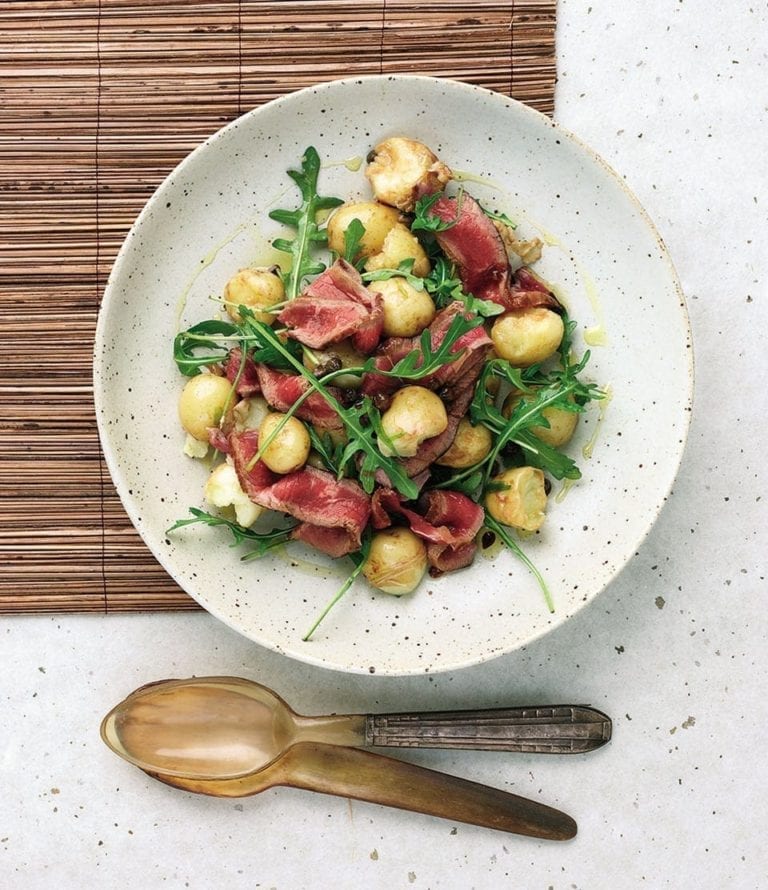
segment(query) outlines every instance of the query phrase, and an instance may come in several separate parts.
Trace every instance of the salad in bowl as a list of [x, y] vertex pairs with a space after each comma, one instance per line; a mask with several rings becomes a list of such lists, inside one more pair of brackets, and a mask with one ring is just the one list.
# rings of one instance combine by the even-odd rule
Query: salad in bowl
[[300, 192], [299, 206], [268, 213], [286, 232], [272, 243], [284, 258], [280, 263], [234, 269], [223, 283], [213, 315], [176, 334], [172, 348], [176, 366], [187, 379], [177, 403], [186, 456], [201, 460], [201, 486], [209, 510], [194, 508], [168, 530], [174, 536], [193, 523], [226, 527], [251, 561], [295, 540], [350, 565], [348, 577], [302, 638], [308, 640], [331, 607], [359, 578], [384, 595], [416, 594], [424, 578], [460, 571], [473, 563], [479, 547], [506, 546], [535, 576], [543, 593], [542, 608], [553, 608], [547, 584], [525, 552], [524, 539], [544, 526], [552, 480], [576, 480], [581, 472], [566, 448], [585, 409], [606, 394], [585, 376], [590, 353], [574, 354], [575, 321], [536, 267], [544, 246], [540, 238], [522, 239], [504, 208], [479, 202], [458, 174], [426, 144], [407, 136], [391, 136], [371, 148], [364, 171], [371, 193], [365, 201], [321, 194], [321, 158], [312, 146], [288, 173]]

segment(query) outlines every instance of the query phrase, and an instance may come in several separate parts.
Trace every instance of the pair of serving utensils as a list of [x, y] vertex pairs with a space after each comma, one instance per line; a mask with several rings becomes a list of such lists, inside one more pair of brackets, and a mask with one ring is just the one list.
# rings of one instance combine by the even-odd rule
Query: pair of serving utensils
[[584, 753], [605, 744], [611, 736], [611, 721], [605, 714], [585, 706], [556, 706], [394, 714], [307, 716], [296, 714], [275, 692], [253, 681], [231, 677], [208, 677], [155, 682], [137, 689], [103, 718], [101, 737], [114, 752], [162, 782], [192, 792], [224, 797], [244, 797], [281, 785], [357, 799], [520, 834], [556, 840], [568, 840], [576, 834], [576, 823], [570, 816], [546, 805], [487, 786], [360, 749], [371, 746], [467, 749], [541, 753]]

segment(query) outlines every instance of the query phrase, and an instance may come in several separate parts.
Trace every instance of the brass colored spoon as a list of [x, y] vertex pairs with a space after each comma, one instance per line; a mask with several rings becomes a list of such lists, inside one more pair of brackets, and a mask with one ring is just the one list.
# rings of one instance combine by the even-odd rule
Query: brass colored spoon
[[122, 757], [146, 771], [202, 781], [243, 778], [263, 769], [301, 742], [350, 747], [378, 746], [454, 748], [557, 753], [585, 752], [600, 746], [611, 737], [611, 720], [599, 711], [580, 706], [565, 706], [383, 715], [344, 715], [308, 717], [297, 714], [275, 693], [254, 681], [231, 677], [207, 677], [157, 682], [137, 689], [106, 716], [101, 727], [103, 740]]
[[194, 779], [148, 771], [149, 775], [167, 784], [191, 792], [224, 797], [239, 797], [251, 795], [275, 786], [282, 785], [356, 799], [533, 837], [555, 840], [568, 840], [576, 835], [576, 822], [566, 814], [542, 804], [497, 789], [358, 749], [315, 742], [297, 742], [269, 764], [246, 775], [227, 779]]

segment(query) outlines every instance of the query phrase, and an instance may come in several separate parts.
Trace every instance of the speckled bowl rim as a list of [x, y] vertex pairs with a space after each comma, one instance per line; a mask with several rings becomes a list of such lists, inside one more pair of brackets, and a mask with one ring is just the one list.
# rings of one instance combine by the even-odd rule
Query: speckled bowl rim
[[[108, 277], [98, 315], [93, 356], [93, 385], [97, 424], [103, 455], [119, 497], [133, 525], [155, 558], [175, 582], [213, 616], [238, 632], [238, 628], [215, 607], [203, 602], [176, 574], [172, 562], [143, 530], [135, 500], [129, 493], [116, 455], [112, 448], [104, 419], [105, 397], [104, 349], [99, 348], [104, 341], [113, 282], [118, 277], [130, 243], [169, 182], [182, 174], [197, 157], [245, 120], [256, 116], [266, 109], [289, 103], [298, 96], [312, 92], [316, 94], [371, 81], [443, 84], [470, 94], [480, 94], [499, 104], [500, 110], [514, 107], [519, 112], [556, 131], [599, 165], [622, 190], [654, 237], [678, 299], [678, 307], [687, 342], [687, 389], [676, 459], [670, 457], [671, 473], [665, 489], [660, 488], [656, 509], [649, 511], [648, 521], [637, 536], [631, 551], [637, 550], [653, 528], [671, 492], [683, 459], [690, 430], [694, 390], [694, 355], [692, 331], [685, 296], [675, 267], [661, 234], [640, 201], [616, 170], [579, 137], [550, 117], [513, 98], [482, 87], [451, 79], [420, 75], [396, 74], [358, 76], [327, 81], [288, 93], [243, 114], [208, 137], [182, 160], [159, 184], [138, 215], [121, 246]], [[545, 626], [533, 632], [524, 640], [502, 651], [482, 652], [475, 657], [432, 666], [426, 669], [429, 673], [444, 673], [482, 664], [530, 645], [561, 627], [595, 600], [618, 577], [630, 560], [629, 556], [622, 565], [617, 565], [599, 590], [580, 604], [562, 621], [553, 626]], [[321, 668], [369, 676], [369, 670], [353, 665], [345, 666], [306, 654], [288, 653], [275, 643], [248, 635], [248, 639], [284, 656]], [[400, 669], [387, 667], [376, 671], [377, 676], [414, 676], [424, 673], [425, 669]]]

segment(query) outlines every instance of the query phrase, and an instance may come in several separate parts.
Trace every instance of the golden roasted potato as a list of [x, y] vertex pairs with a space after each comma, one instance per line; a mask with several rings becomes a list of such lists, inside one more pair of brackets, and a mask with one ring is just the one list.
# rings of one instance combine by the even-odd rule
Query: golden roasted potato
[[498, 317], [491, 329], [491, 337], [496, 353], [515, 367], [526, 367], [543, 361], [555, 353], [562, 339], [564, 332], [564, 324], [560, 315], [546, 308], [537, 307], [521, 310], [508, 312]]
[[378, 144], [371, 153], [365, 173], [371, 184], [374, 194], [379, 201], [407, 212], [413, 211], [417, 199], [423, 195], [432, 194], [443, 189], [446, 183], [454, 177], [451, 170], [423, 143], [403, 137], [392, 137]]
[[544, 475], [540, 469], [525, 466], [507, 470], [492, 478], [492, 482], [504, 485], [504, 489], [490, 492], [486, 495], [485, 506], [492, 517], [502, 524], [528, 531], [537, 531], [544, 522], [547, 499]]
[[382, 295], [384, 316], [383, 332], [386, 337], [411, 337], [421, 333], [434, 319], [436, 310], [433, 300], [425, 290], [418, 291], [402, 277], [397, 276], [378, 282], [374, 282], [369, 285], [369, 289]]
[[380, 269], [397, 269], [400, 263], [409, 259], [415, 260], [412, 269], [413, 276], [426, 277], [430, 271], [430, 264], [426, 253], [415, 235], [403, 223], [397, 223], [389, 232], [384, 240], [380, 251], [369, 258], [365, 265], [366, 270], [373, 271]]
[[420, 444], [424, 441], [443, 432], [449, 423], [443, 401], [433, 392], [421, 386], [405, 386], [396, 392], [389, 407], [382, 416], [381, 421], [383, 430], [391, 442], [393, 450], [380, 438], [378, 443], [380, 452], [386, 456], [396, 456], [407, 457], [415, 455]]
[[202, 372], [188, 380], [181, 394], [178, 405], [179, 419], [184, 430], [196, 440], [208, 442], [208, 428], [218, 426], [231, 392], [231, 383], [225, 378]]
[[401, 216], [397, 209], [374, 202], [360, 202], [340, 205], [328, 219], [327, 227], [328, 247], [343, 257], [345, 250], [345, 232], [354, 219], [359, 220], [365, 231], [360, 243], [360, 256], [369, 257], [380, 252], [387, 236], [393, 227], [400, 222]]
[[488, 455], [492, 446], [492, 437], [488, 428], [481, 424], [473, 426], [467, 416], [461, 418], [454, 441], [449, 449], [440, 457], [436, 460], [437, 464], [458, 469], [470, 467]]
[[262, 310], [267, 309], [285, 300], [285, 292], [278, 266], [271, 267], [247, 268], [240, 271], [227, 282], [224, 291], [224, 299], [227, 312], [234, 322], [238, 322], [242, 320], [237, 308], [242, 305], [252, 310], [256, 319], [264, 324], [272, 325], [277, 315]]
[[427, 553], [425, 543], [408, 528], [398, 527], [376, 532], [372, 538], [370, 551], [362, 572], [371, 585], [384, 592], [398, 596], [412, 592], [420, 583], [427, 569]]

